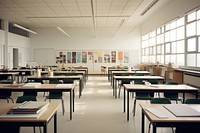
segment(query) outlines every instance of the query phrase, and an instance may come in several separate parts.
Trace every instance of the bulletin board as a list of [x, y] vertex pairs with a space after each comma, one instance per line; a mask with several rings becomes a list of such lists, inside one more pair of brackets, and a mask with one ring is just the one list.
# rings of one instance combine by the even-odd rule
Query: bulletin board
[[121, 50], [120, 51], [116, 50], [83, 50], [85, 51], [77, 50], [56, 50], [56, 54], [55, 61], [56, 64], [70, 64], [83, 63], [81, 64], [88, 63], [123, 63], [129, 63], [129, 51]]

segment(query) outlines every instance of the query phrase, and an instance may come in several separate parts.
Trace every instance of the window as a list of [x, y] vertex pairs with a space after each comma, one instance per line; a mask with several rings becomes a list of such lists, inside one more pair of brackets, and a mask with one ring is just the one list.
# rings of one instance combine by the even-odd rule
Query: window
[[196, 54], [188, 54], [187, 57], [187, 66], [194, 67], [196, 66]]
[[165, 44], [165, 53], [171, 53], [170, 47], [170, 43], [166, 43], [168, 44]]
[[177, 28], [177, 34], [176, 32], [177, 36], [177, 40], [184, 39], [185, 35], [185, 33], [184, 26]]
[[196, 19], [196, 12], [192, 12], [194, 13], [190, 13], [188, 16], [187, 14], [187, 22], [190, 22]]
[[186, 27], [186, 33], [187, 37], [196, 35], [196, 22], [195, 22], [188, 24]]
[[177, 53], [184, 53], [185, 51], [185, 49], [184, 40], [180, 40], [182, 41], [177, 41]]
[[187, 42], [187, 52], [191, 52], [196, 50], [196, 38], [190, 38], [192, 39], [188, 39]]

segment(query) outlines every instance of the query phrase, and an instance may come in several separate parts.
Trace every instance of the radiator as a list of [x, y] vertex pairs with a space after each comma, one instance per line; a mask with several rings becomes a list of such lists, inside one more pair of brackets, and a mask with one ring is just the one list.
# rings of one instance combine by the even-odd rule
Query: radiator
[[198, 74], [185, 72], [183, 76], [185, 76], [183, 78], [183, 82], [186, 84], [196, 87], [200, 88], [200, 75]]

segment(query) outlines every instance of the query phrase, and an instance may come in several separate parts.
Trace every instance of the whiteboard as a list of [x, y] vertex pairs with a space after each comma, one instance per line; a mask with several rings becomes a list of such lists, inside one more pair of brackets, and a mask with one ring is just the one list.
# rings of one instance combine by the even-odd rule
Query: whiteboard
[[54, 65], [55, 63], [55, 49], [51, 48], [42, 48], [40, 49], [36, 49], [34, 50], [35, 62], [37, 62], [39, 64], [50, 65]]

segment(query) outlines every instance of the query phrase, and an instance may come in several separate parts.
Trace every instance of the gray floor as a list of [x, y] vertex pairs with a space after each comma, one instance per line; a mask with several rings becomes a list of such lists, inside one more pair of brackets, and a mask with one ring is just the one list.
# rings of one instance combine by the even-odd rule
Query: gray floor
[[[141, 133], [141, 112], [140, 108], [138, 104], [142, 102], [149, 102], [147, 101], [138, 101], [137, 106], [136, 115], [137, 116], [133, 117], [131, 112], [130, 120], [128, 123], [126, 120], [126, 115], [123, 111], [123, 102], [122, 97], [119, 99], [115, 99], [112, 95], [112, 90], [110, 84], [107, 79], [107, 77], [94, 76], [90, 76], [83, 91], [83, 95], [79, 100], [78, 95], [78, 89], [76, 89], [75, 106], [75, 111], [73, 114], [73, 120], [69, 120], [69, 106], [68, 99], [69, 95], [68, 93], [64, 94], [65, 100], [65, 107], [66, 111], [64, 116], [62, 115], [61, 108], [58, 111], [58, 133]], [[29, 133], [33, 132], [33, 127], [28, 127], [24, 128], [21, 128], [21, 133]], [[158, 133], [172, 133], [171, 129], [158, 129]], [[51, 121], [48, 126], [48, 133], [53, 133], [53, 124]], [[42, 92], [38, 97], [39, 102], [44, 100], [43, 93]], [[20, 93], [14, 93], [13, 95], [14, 99]], [[61, 102], [58, 100], [52, 100], [52, 102]], [[132, 108], [132, 100], [131, 98], [131, 110]], [[38, 128], [37, 129], [37, 133], [39, 133]], [[148, 124], [148, 121], [145, 122]]]

